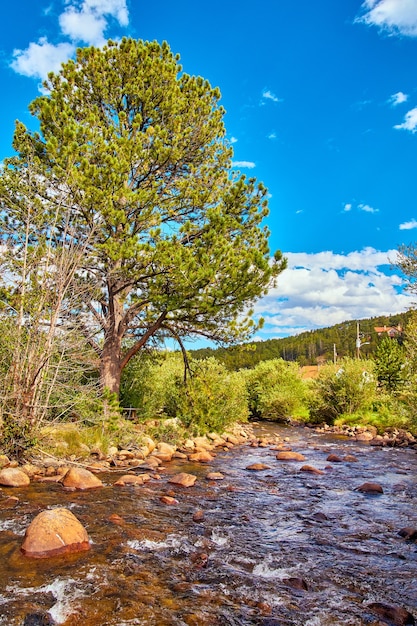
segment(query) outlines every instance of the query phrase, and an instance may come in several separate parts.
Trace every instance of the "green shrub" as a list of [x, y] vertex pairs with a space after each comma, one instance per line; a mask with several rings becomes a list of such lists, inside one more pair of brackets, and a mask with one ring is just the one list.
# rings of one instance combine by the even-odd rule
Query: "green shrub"
[[280, 359], [274, 359], [261, 362], [252, 370], [246, 370], [244, 374], [248, 391], [250, 413], [255, 418], [284, 421], [290, 418], [306, 418], [308, 414], [307, 405], [308, 387], [301, 377], [298, 364]]
[[202, 361], [192, 361], [193, 375], [186, 384], [178, 386], [177, 407], [176, 412], [178, 417], [185, 427], [197, 434], [203, 434], [211, 431], [222, 432], [234, 422], [246, 421], [248, 417], [248, 407], [245, 381], [243, 375], [238, 372], [230, 372], [214, 358], [209, 358]]
[[[157, 418], [177, 418], [183, 427], [196, 434], [202, 434], [211, 430], [220, 432], [233, 422], [246, 420], [248, 416], [245, 382], [241, 374], [229, 371], [214, 358], [189, 362], [192, 373], [184, 383], [184, 367], [181, 355], [168, 353], [157, 357], [142, 357], [134, 362], [124, 376], [122, 384], [121, 405], [137, 408], [139, 419], [144, 421]], [[162, 422], [160, 428], [164, 428]]]
[[348, 415], [368, 410], [377, 397], [377, 380], [374, 369], [374, 362], [370, 360], [356, 360], [349, 358], [344, 358], [337, 364], [330, 363], [320, 368], [318, 377], [312, 383], [312, 394], [310, 398], [310, 419], [314, 422], [326, 422], [333, 425], [335, 419], [342, 415]]

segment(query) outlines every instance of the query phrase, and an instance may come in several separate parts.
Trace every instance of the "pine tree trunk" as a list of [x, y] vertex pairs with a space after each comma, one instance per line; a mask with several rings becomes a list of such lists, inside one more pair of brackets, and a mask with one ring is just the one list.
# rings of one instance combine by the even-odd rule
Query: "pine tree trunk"
[[103, 348], [100, 367], [100, 378], [101, 386], [103, 390], [107, 389], [111, 393], [119, 397], [121, 376], [121, 340], [116, 336], [106, 338]]

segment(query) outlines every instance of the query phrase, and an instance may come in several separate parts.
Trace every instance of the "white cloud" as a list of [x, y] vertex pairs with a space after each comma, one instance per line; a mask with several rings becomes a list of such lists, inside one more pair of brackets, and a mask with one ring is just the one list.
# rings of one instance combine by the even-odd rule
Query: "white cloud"
[[127, 26], [129, 21], [126, 0], [68, 0], [64, 11], [59, 17], [59, 24], [62, 35], [70, 40], [55, 45], [48, 42], [46, 37], [41, 38], [37, 43], [31, 42], [26, 50], [14, 50], [11, 66], [17, 73], [32, 77], [44, 79], [50, 71], [56, 72], [63, 62], [67, 61], [75, 53], [76, 45], [81, 42], [88, 45], [102, 46], [106, 41], [105, 34], [111, 19], [116, 20], [120, 26]]
[[14, 50], [13, 55], [14, 59], [10, 65], [16, 72], [25, 76], [44, 79], [50, 71], [55, 72], [59, 70], [62, 63], [69, 59], [75, 53], [75, 45], [68, 43], [62, 43], [57, 45], [53, 45], [48, 42], [46, 38], [41, 38], [38, 43], [30, 43], [29, 47], [25, 50]]
[[348, 320], [392, 314], [407, 310], [411, 304], [412, 296], [401, 293], [403, 282], [399, 275], [385, 273], [397, 255], [396, 249], [383, 252], [370, 248], [345, 254], [336, 254], [330, 251], [326, 251], [314, 254], [302, 253], [285, 253], [288, 260], [288, 268], [280, 275], [277, 286], [255, 305], [256, 316], [264, 316], [265, 326], [261, 332], [262, 338], [284, 336], [321, 327], [325, 327]]
[[234, 137], [233, 135], [230, 139], [230, 143], [233, 144], [239, 141], [238, 140], [236, 137]]
[[59, 23], [63, 34], [67, 36], [74, 41], [81, 41], [91, 45], [102, 46], [105, 42], [104, 34], [108, 24], [108, 18], [114, 17], [122, 27], [128, 25], [128, 14], [126, 4], [126, 0], [84, 0], [81, 4], [73, 1], [59, 18]]
[[407, 112], [403, 123], [398, 125], [393, 126], [396, 129], [400, 129], [407, 130], [413, 133], [417, 133], [417, 107]]
[[362, 9], [366, 12], [359, 18], [356, 21], [375, 26], [392, 34], [398, 34], [413, 37], [417, 37], [417, 2], [414, 0], [366, 0], [362, 5]]
[[358, 207], [359, 210], [370, 213], [375, 213], [379, 212], [379, 209], [374, 208], [367, 204], [359, 204]]
[[408, 95], [400, 91], [390, 96], [389, 100], [388, 101], [392, 106], [396, 106], [405, 102], [408, 100]]
[[346, 212], [347, 212], [351, 211], [352, 207], [352, 204], [350, 203], [346, 203], [344, 206], [343, 210]]
[[255, 167], [257, 165], [253, 162], [247, 161], [233, 161], [232, 163], [232, 167], [241, 168], [247, 168], [251, 169]]
[[275, 132], [272, 132], [266, 137], [271, 140], [275, 140], [277, 136]]
[[262, 94], [262, 99], [265, 100], [270, 100], [276, 103], [281, 102], [282, 102], [282, 99], [279, 98], [269, 90], [264, 90]]
[[417, 222], [413, 217], [413, 219], [407, 222], [402, 223], [399, 225], [399, 229], [402, 230], [408, 230], [412, 229], [417, 228]]

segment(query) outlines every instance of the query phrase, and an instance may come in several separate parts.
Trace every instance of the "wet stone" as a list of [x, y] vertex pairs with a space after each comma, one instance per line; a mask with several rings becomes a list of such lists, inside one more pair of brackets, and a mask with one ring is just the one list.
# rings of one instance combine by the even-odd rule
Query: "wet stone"
[[383, 490], [382, 486], [377, 483], [370, 482], [368, 483], [368, 482], [361, 485], [361, 486], [357, 488], [357, 491], [364, 493], [373, 494], [382, 494]]
[[342, 458], [339, 456], [335, 454], [329, 454], [326, 460], [330, 462], [337, 463], [338, 463], [342, 462]]
[[376, 602], [367, 605], [369, 609], [380, 617], [392, 624], [396, 626], [402, 626], [415, 625], [415, 620], [412, 614], [404, 608]]
[[290, 461], [302, 461], [306, 459], [306, 457], [302, 454], [297, 452], [291, 451], [280, 451], [276, 456], [277, 460]]
[[259, 471], [271, 469], [270, 466], [267, 465], [263, 463], [255, 463], [246, 467], [247, 470], [255, 471]]
[[306, 582], [303, 578], [297, 577], [289, 577], [291, 578], [287, 578], [283, 579], [283, 583], [287, 586], [288, 586], [294, 589], [303, 590], [308, 590], [308, 586]]
[[300, 471], [314, 474], [319, 475], [325, 474], [324, 473], [324, 472], [310, 465], [303, 465], [300, 469]]
[[193, 486], [197, 478], [195, 475], [190, 474], [182, 472], [178, 474], [171, 477], [168, 481], [170, 483], [182, 486], [187, 487]]
[[402, 537], [408, 541], [417, 541], [417, 528], [411, 527], [406, 527], [404, 528], [403, 528], [398, 531], [398, 535]]

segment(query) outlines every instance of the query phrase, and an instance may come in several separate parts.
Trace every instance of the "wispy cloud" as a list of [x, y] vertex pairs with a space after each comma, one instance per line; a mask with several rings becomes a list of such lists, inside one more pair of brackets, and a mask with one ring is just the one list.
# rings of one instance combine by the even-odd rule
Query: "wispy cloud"
[[277, 137], [276, 133], [274, 132], [272, 132], [266, 137], [270, 140], [275, 140]]
[[232, 163], [232, 167], [241, 168], [247, 168], [251, 169], [255, 167], [257, 165], [253, 162], [249, 161], [233, 161]]
[[346, 203], [343, 208], [344, 211], [347, 212], [351, 211], [352, 209], [352, 204], [350, 203]]
[[400, 35], [412, 37], [417, 37], [417, 2], [414, 0], [365, 0], [362, 5], [363, 14], [356, 19], [356, 22], [361, 22], [371, 26], [374, 26], [393, 35]]
[[379, 209], [369, 206], [371, 205], [365, 204], [359, 204], [358, 207], [358, 209], [364, 212], [371, 213], [375, 213], [379, 212]]
[[284, 101], [283, 100], [279, 98], [273, 93], [270, 90], [266, 89], [262, 92], [262, 99], [261, 103], [264, 103], [265, 100], [269, 100], [276, 103], [280, 102]]
[[127, 26], [129, 22], [126, 0], [69, 0], [64, 11], [58, 18], [61, 36], [67, 40], [57, 44], [51, 44], [44, 36], [36, 42], [31, 42], [25, 50], [18, 49], [14, 50], [11, 66], [17, 73], [31, 77], [44, 79], [50, 71], [56, 71], [64, 61], [68, 60], [74, 53], [76, 48], [79, 43], [90, 45], [101, 46], [106, 42], [105, 34], [113, 19], [121, 26]]
[[392, 106], [396, 106], [405, 102], [408, 100], [408, 95], [400, 91], [390, 96], [391, 97], [387, 100]]
[[399, 225], [399, 229], [402, 230], [409, 230], [417, 228], [417, 220], [413, 219], [407, 222], [404, 222]]
[[238, 140], [236, 137], [234, 137], [233, 135], [230, 139], [230, 143], [233, 144], [239, 141]]
[[347, 254], [336, 254], [330, 250], [314, 254], [302, 253], [284, 253], [288, 260], [288, 267], [279, 278], [277, 287], [271, 290], [255, 307], [257, 316], [264, 316], [266, 324], [262, 333], [263, 338], [283, 336], [321, 327], [325, 327], [348, 320], [392, 314], [407, 310], [411, 304], [412, 296], [402, 292], [403, 282], [400, 276], [394, 273], [390, 275], [386, 273], [386, 269], [397, 256], [397, 250], [382, 252], [369, 247], [359, 251], [354, 251]]
[[417, 133], [417, 106], [406, 113], [403, 123], [394, 126], [395, 129], [400, 129], [407, 130], [413, 133]]

